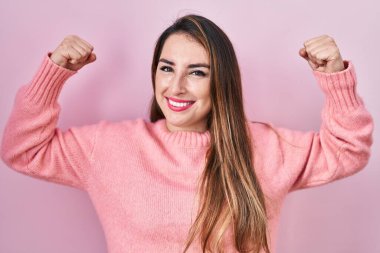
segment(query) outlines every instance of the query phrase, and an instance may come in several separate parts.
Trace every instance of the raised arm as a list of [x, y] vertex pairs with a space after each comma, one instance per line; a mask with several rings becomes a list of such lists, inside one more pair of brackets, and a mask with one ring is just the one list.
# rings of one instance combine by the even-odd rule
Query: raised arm
[[291, 189], [292, 190], [325, 183], [354, 174], [365, 167], [370, 157], [371, 151], [373, 128], [373, 119], [365, 107], [363, 100], [357, 93], [357, 80], [355, 70], [351, 62], [343, 60], [334, 39], [326, 35], [323, 35], [309, 40], [304, 43], [304, 47], [300, 51], [300, 55], [306, 59], [313, 70], [314, 74], [326, 97], [325, 105], [322, 112], [322, 124], [319, 132], [311, 135], [309, 150], [300, 171], [296, 171], [296, 174], [291, 175], [295, 181]]
[[275, 183], [271, 188], [289, 191], [326, 184], [335, 180], [349, 176], [363, 169], [368, 162], [371, 153], [372, 137], [374, 125], [372, 117], [365, 107], [364, 102], [357, 92], [357, 79], [353, 64], [349, 61], [343, 61], [337, 47], [332, 39], [326, 36], [321, 36], [306, 42], [305, 47], [300, 50], [300, 55], [306, 59], [312, 68], [315, 77], [325, 96], [325, 103], [321, 113], [322, 123], [318, 132], [311, 131], [305, 132], [276, 127], [271, 124], [253, 124], [252, 126], [259, 142], [256, 146], [262, 150], [258, 152], [258, 156], [264, 157], [263, 164], [258, 164], [263, 167], [264, 180]]
[[92, 151], [95, 144], [97, 124], [78, 127], [73, 127], [64, 132], [56, 127], [58, 120], [60, 109], [57, 99], [66, 80], [85, 65], [94, 61], [95, 57], [92, 46], [76, 36], [67, 36], [52, 54], [48, 54], [44, 59], [38, 71], [30, 83], [21, 87], [17, 92], [12, 110], [4, 131], [1, 146], [1, 159], [9, 166], [17, 171], [34, 177], [83, 189], [86, 183], [86, 170], [90, 166], [92, 158]]

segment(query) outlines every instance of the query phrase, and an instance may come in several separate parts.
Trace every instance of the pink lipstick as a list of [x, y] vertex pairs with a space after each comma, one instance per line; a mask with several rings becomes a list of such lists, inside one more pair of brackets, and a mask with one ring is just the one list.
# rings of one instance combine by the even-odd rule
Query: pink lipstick
[[166, 97], [167, 100], [167, 104], [170, 109], [177, 112], [183, 111], [191, 107], [195, 102], [196, 101], [185, 100], [181, 100], [173, 98], [170, 98]]

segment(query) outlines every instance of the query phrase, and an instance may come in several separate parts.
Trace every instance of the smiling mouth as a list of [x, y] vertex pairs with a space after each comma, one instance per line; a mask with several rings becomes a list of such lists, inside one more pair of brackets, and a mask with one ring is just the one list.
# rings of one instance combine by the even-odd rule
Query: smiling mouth
[[195, 102], [196, 101], [184, 102], [176, 102], [170, 99], [171, 98], [166, 98], [169, 108], [173, 110], [174, 111], [182, 111], [187, 109], [191, 107]]
[[183, 102], [179, 102], [171, 100], [173, 99], [167, 98], [168, 102], [173, 106], [178, 107], [183, 107], [194, 103], [196, 101]]

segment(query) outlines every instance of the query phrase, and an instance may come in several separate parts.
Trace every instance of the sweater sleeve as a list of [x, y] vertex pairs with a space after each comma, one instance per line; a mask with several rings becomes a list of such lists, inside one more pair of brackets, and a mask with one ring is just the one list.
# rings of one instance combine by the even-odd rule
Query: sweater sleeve
[[321, 114], [321, 126], [318, 132], [310, 131], [306, 132], [298, 131], [277, 127], [270, 126], [276, 133], [276, 141], [271, 142], [276, 153], [278, 152], [282, 160], [281, 173], [286, 181], [286, 187], [289, 192], [299, 189], [321, 185], [349, 176], [359, 171], [365, 167], [369, 160], [371, 152], [372, 138], [373, 130], [374, 126], [372, 117], [366, 109], [363, 101], [356, 91], [357, 81], [354, 67], [351, 61], [345, 61], [346, 68], [342, 71], [334, 73], [326, 73], [315, 71], [313, 73], [325, 96], [325, 102]]
[[65, 132], [56, 127], [58, 121], [59, 113], [61, 108], [57, 101], [60, 92], [66, 80], [77, 72], [61, 67], [52, 62], [48, 54], [46, 55], [38, 71], [30, 83], [20, 87], [16, 94], [12, 110], [5, 127], [1, 144], [1, 158], [11, 168], [21, 173], [37, 178], [85, 190], [86, 186], [86, 173], [91, 163], [91, 157], [94, 146], [97, 126], [96, 124], [70, 128]]

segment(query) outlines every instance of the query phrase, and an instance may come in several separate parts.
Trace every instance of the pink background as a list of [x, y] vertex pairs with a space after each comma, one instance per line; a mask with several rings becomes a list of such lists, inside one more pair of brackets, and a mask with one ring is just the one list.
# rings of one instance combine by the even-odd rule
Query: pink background
[[[82, 70], [67, 82], [59, 98], [62, 109], [58, 126], [65, 129], [71, 126], [94, 123], [102, 119], [117, 120], [148, 116], [148, 105], [152, 94], [150, 76], [150, 66], [154, 44], [160, 33], [177, 17], [189, 13], [196, 13], [210, 18], [226, 32], [235, 46], [242, 72], [246, 113], [251, 120], [271, 121], [277, 125], [300, 130], [319, 130], [320, 114], [324, 98], [312, 75], [309, 65], [297, 53], [305, 40], [327, 33], [336, 40], [344, 59], [352, 60], [355, 65], [358, 77], [358, 91], [375, 120], [375, 129], [379, 123], [380, 93], [379, 56], [380, 34], [380, 4], [377, 0], [349, 1], [333, 1], [329, 0], [311, 1], [292, 0], [284, 1], [207, 1], [203, 0], [183, 1], [102, 1], [0, 0], [0, 86], [0, 125], [1, 135], [10, 112], [15, 94], [19, 87], [30, 80], [47, 52], [54, 49], [67, 34], [76, 34], [93, 44], [98, 58], [96, 62]], [[375, 131], [372, 157], [366, 169], [352, 177], [324, 186], [296, 192], [288, 195], [282, 214], [277, 248], [280, 253], [335, 253], [380, 252], [380, 174], [379, 137]], [[27, 177], [7, 168], [4, 163], [0, 163], [0, 252], [20, 253], [41, 252], [84, 252], [101, 253], [106, 252], [106, 243], [97, 215], [86, 193], [75, 189]]]

